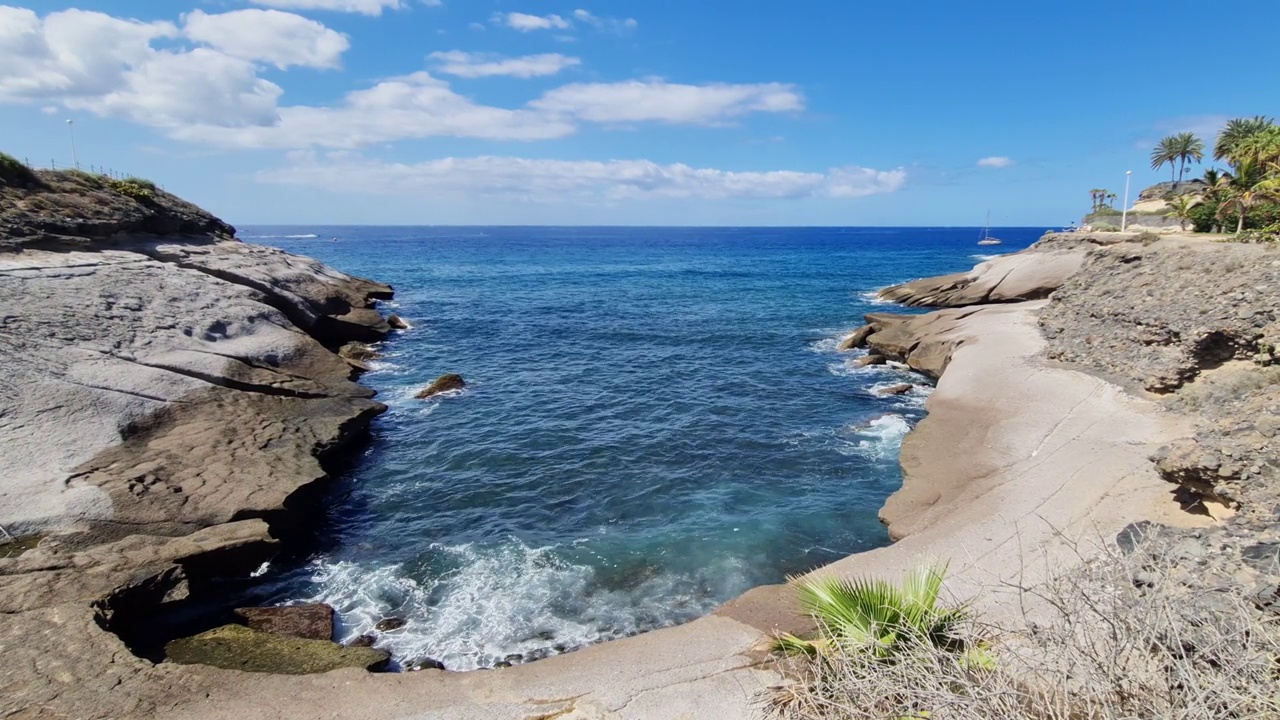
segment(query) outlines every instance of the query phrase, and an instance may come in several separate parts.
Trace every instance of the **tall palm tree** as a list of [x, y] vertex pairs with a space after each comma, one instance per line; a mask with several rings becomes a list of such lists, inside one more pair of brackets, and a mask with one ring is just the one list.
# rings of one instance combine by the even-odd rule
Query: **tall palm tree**
[[1169, 164], [1171, 168], [1171, 181], [1175, 181], [1174, 173], [1176, 169], [1177, 155], [1174, 140], [1174, 136], [1167, 136], [1161, 140], [1152, 151], [1150, 156], [1152, 170], [1158, 170], [1165, 164]]
[[1260, 115], [1249, 118], [1236, 118], [1228, 121], [1218, 136], [1214, 148], [1214, 160], [1227, 160], [1234, 164], [1236, 151], [1241, 144], [1250, 137], [1274, 125], [1273, 119]]
[[1102, 206], [1102, 199], [1108, 191], [1104, 189], [1095, 188], [1090, 190], [1091, 198], [1091, 212], [1095, 212]]
[[1204, 156], [1204, 143], [1191, 132], [1182, 132], [1163, 138], [1151, 153], [1152, 168], [1157, 169], [1167, 163], [1171, 168], [1171, 178], [1175, 187], [1181, 180], [1184, 174], [1187, 163], [1191, 161], [1200, 162]]

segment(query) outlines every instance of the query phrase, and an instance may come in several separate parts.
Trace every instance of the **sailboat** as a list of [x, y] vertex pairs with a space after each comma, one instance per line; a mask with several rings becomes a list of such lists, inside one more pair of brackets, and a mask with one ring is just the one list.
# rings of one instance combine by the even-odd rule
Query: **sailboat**
[[1002, 241], [998, 239], [991, 237], [989, 233], [990, 223], [990, 212], [988, 209], [986, 224], [981, 238], [977, 244], [983, 246], [1001, 245]]

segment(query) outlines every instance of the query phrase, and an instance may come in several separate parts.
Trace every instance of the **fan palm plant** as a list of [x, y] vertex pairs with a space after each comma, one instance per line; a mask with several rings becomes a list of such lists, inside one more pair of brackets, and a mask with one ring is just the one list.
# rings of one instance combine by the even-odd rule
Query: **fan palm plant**
[[1269, 175], [1257, 160], [1242, 156], [1236, 167], [1236, 175], [1224, 177], [1219, 183], [1219, 189], [1225, 197], [1216, 214], [1220, 219], [1232, 209], [1236, 210], [1238, 218], [1235, 235], [1239, 236], [1243, 232], [1248, 210], [1263, 199], [1280, 197], [1280, 177]]
[[1180, 221], [1180, 229], [1184, 232], [1186, 231], [1188, 222], [1191, 218], [1191, 209], [1199, 204], [1199, 200], [1193, 197], [1182, 195], [1170, 201], [1171, 210], [1170, 214]]
[[927, 646], [947, 648], [959, 644], [953, 630], [966, 616], [964, 609], [943, 607], [940, 598], [946, 566], [941, 565], [921, 568], [908, 573], [901, 586], [877, 579], [826, 576], [802, 580], [797, 583], [802, 608], [818, 621], [820, 630], [818, 639], [809, 640], [786, 634], [779, 636], [774, 646], [775, 650], [790, 654], [825, 655], [834, 651], [863, 651], [878, 659], [889, 659], [904, 648]]

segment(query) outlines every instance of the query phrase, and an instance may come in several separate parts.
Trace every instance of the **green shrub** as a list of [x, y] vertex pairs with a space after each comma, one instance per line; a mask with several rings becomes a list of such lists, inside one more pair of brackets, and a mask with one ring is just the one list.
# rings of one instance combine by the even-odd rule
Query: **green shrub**
[[42, 184], [36, 173], [20, 161], [10, 155], [0, 152], [0, 185], [4, 185], [23, 188], [38, 186]]
[[154, 200], [155, 185], [149, 181], [132, 178], [122, 180], [111, 179], [107, 181], [107, 186], [116, 193], [129, 197], [140, 202], [148, 202]]

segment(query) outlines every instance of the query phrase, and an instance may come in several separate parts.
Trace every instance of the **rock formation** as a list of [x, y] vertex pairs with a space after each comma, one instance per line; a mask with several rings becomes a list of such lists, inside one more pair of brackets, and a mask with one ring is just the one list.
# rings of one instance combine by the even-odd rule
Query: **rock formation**
[[[0, 354], [7, 363], [0, 384], [0, 525], [15, 536], [45, 535], [34, 548], [0, 561], [0, 643], [9, 659], [0, 675], [0, 715], [38, 706], [100, 708], [104, 716], [143, 717], [165, 688], [138, 685], [149, 664], [125, 645], [145, 642], [160, 618], [219, 575], [244, 575], [273, 555], [328, 479], [325, 462], [362, 434], [371, 419], [385, 409], [368, 389], [351, 382], [352, 368], [332, 351], [344, 343], [378, 341], [391, 330], [375, 306], [393, 292], [386, 285], [344, 275], [313, 260], [235, 241], [233, 227], [150, 185], [121, 183], [85, 173], [37, 173], [37, 182], [20, 187], [0, 182]], [[125, 705], [108, 703], [101, 691], [114, 682]], [[58, 671], [38, 671], [46, 658], [58, 658]]]
[[460, 375], [450, 373], [440, 376], [427, 387], [414, 396], [418, 399], [426, 399], [446, 392], [463, 389], [467, 386], [464, 380]]

